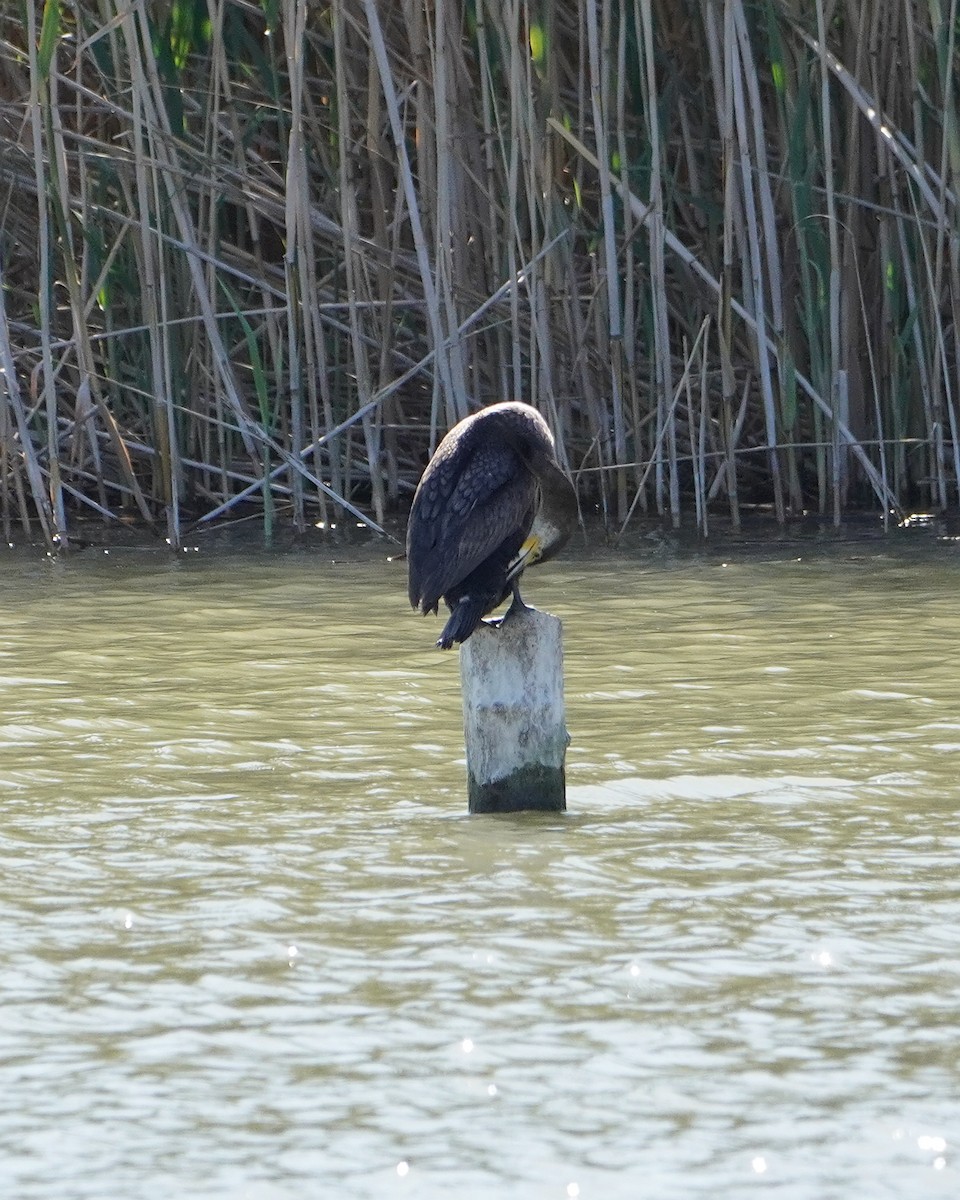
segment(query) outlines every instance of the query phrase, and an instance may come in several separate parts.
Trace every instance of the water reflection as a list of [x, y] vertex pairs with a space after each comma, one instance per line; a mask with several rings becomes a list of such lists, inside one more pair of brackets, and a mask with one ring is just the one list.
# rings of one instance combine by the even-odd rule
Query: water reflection
[[78, 557], [60, 565], [10, 557], [0, 578], [0, 833], [4, 1019], [0, 1024], [0, 1184], [22, 1200], [103, 1197], [447, 1196], [733, 1198], [760, 1187], [798, 1198], [955, 1196], [960, 1084], [955, 1030], [960, 1019], [956, 670], [951, 649], [960, 634], [956, 562], [940, 544], [932, 561], [911, 545], [800, 554], [597, 556], [543, 570], [528, 597], [565, 618], [570, 745], [568, 815], [467, 818], [455, 659], [431, 649], [437, 626], [406, 611], [401, 568], [373, 553], [337, 563], [324, 556]]

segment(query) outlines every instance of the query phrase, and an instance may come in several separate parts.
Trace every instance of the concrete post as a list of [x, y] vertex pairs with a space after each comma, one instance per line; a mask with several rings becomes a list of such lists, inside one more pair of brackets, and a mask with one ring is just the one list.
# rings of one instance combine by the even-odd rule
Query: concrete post
[[564, 764], [569, 737], [565, 725], [562, 662], [562, 624], [557, 618], [533, 609], [513, 609], [497, 627], [482, 623], [461, 647], [460, 658], [468, 780], [468, 801], [471, 814], [533, 810], [560, 812], [566, 810]]

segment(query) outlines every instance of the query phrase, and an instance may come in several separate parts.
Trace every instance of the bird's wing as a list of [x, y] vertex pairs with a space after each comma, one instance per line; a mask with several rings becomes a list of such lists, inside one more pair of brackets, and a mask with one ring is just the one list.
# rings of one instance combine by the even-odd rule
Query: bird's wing
[[480, 446], [471, 453], [434, 457], [423, 476], [412, 507], [408, 529], [409, 588], [411, 604], [425, 612], [435, 608], [441, 596], [454, 587], [508, 540], [516, 541], [508, 555], [515, 553], [531, 524], [536, 502], [536, 483], [517, 455], [503, 446]]

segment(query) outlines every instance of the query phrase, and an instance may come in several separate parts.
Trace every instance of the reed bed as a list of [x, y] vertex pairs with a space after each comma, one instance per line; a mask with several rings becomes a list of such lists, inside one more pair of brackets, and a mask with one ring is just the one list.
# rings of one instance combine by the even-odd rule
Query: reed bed
[[80, 517], [146, 522], [177, 546], [190, 526], [254, 511], [266, 528], [350, 519], [379, 528], [408, 502], [427, 456], [447, 426], [477, 405], [513, 395], [537, 405], [554, 426], [584, 504], [616, 532], [641, 512], [708, 532], [711, 515], [764, 504], [782, 521], [795, 512], [954, 510], [960, 503], [957, 318], [960, 289], [958, 2], [783, 0], [225, 0], [24, 0], [0, 11], [0, 524], [8, 541], [20, 525], [62, 546]]

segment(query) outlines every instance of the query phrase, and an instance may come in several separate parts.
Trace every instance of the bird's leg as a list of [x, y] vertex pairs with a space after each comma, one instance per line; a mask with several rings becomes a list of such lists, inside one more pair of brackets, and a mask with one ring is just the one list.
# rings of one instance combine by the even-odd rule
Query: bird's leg
[[507, 619], [523, 611], [529, 611], [531, 606], [526, 605], [522, 599], [519, 587], [519, 576], [512, 581], [512, 588], [513, 598], [511, 604], [503, 619]]
[[518, 578], [512, 582], [512, 590], [513, 598], [509, 607], [505, 614], [501, 617], [492, 619], [485, 623], [498, 627], [503, 623], [511, 618], [516, 616], [525, 611], [531, 611], [531, 606], [526, 605], [520, 594]]

